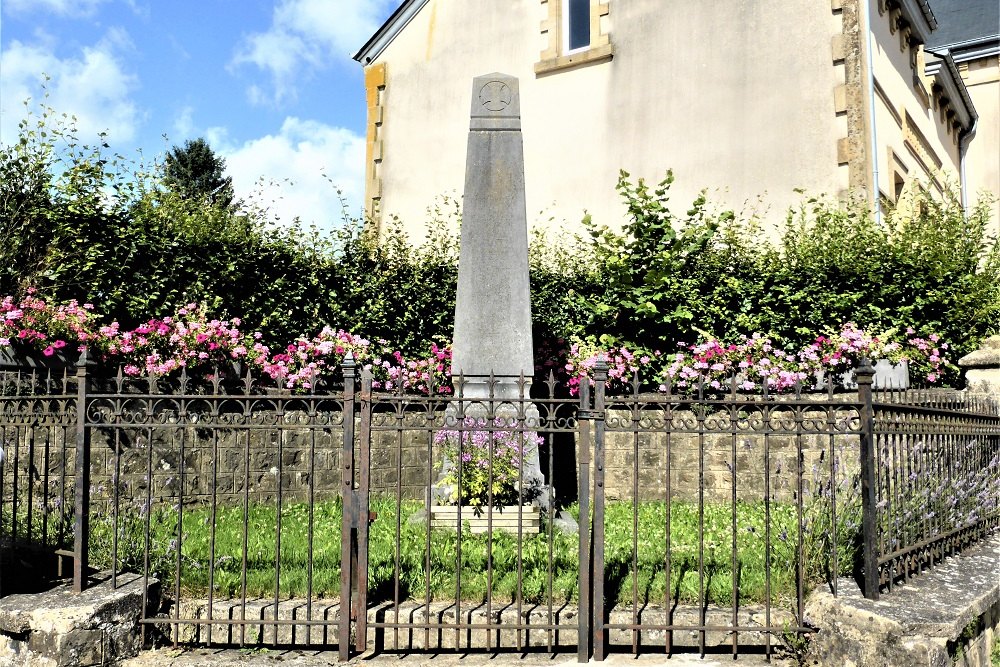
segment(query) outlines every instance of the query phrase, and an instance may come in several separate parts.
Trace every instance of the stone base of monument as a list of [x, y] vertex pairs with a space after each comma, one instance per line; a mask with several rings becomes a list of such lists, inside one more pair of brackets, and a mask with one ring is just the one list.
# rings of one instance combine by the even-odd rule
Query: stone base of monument
[[[461, 522], [464, 531], [468, 525], [468, 530], [475, 534], [487, 533], [491, 529], [493, 533], [536, 534], [541, 531], [541, 517], [540, 508], [536, 505], [510, 506], [495, 507], [491, 513], [485, 508], [478, 509], [471, 506], [461, 506]], [[431, 515], [431, 526], [435, 528], [448, 528], [457, 530], [459, 523], [459, 506], [432, 505], [430, 509]]]
[[[532, 402], [519, 406], [512, 402], [497, 402], [498, 398], [486, 399], [469, 397], [467, 401], [463, 401], [461, 419], [455, 403], [450, 403], [445, 410], [444, 427], [450, 431], [458, 430], [461, 421], [470, 419], [485, 422], [497, 418], [504, 424], [510, 424], [512, 429], [529, 429], [536, 428], [540, 422], [539, 410]], [[521, 496], [526, 504], [540, 507], [542, 511], [548, 511], [552, 489], [546, 483], [540, 467], [540, 462], [537, 448], [531, 448], [524, 452], [520, 485]], [[445, 477], [455, 470], [455, 462], [444, 456], [437, 480], [430, 491], [429, 506], [449, 506], [454, 496], [455, 486], [447, 483]]]

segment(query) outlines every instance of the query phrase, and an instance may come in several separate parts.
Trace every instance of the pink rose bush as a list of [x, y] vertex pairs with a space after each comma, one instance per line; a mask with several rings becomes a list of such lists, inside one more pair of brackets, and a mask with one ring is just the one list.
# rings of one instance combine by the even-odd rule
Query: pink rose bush
[[701, 386], [703, 390], [719, 392], [731, 390], [734, 383], [737, 389], [744, 391], [754, 391], [766, 386], [769, 391], [782, 391], [792, 388], [807, 378], [807, 373], [796, 360], [795, 356], [775, 347], [770, 339], [759, 333], [743, 338], [740, 344], [727, 344], [714, 339], [691, 345], [680, 344], [681, 350], [672, 356], [662, 374], [661, 391], [692, 390]]
[[96, 320], [91, 303], [80, 305], [76, 300], [60, 305], [52, 305], [37, 296], [34, 290], [28, 290], [28, 295], [19, 301], [8, 295], [0, 301], [0, 346], [6, 346], [16, 341], [38, 349], [46, 356], [52, 356], [59, 350], [66, 348], [76, 350], [85, 345], [97, 342], [92, 340]]
[[351, 352], [359, 368], [372, 371], [374, 388], [395, 391], [447, 394], [451, 392], [451, 348], [432, 344], [428, 358], [407, 359], [398, 351], [391, 351], [384, 339], [374, 343], [358, 335], [328, 327], [312, 338], [301, 337], [284, 347], [273, 351], [261, 342], [261, 334], [240, 331], [241, 319], [212, 319], [202, 305], [191, 303], [179, 308], [173, 316], [151, 319], [130, 330], [123, 330], [118, 322], [102, 325], [90, 304], [80, 305], [74, 301], [58, 305], [49, 303], [30, 292], [20, 302], [9, 296], [0, 300], [0, 345], [21, 344], [49, 356], [62, 349], [89, 350], [108, 362], [119, 364], [124, 374], [133, 377], [149, 375], [164, 376], [180, 372], [233, 374], [233, 362], [239, 362], [245, 371], [256, 371], [270, 378], [280, 388], [292, 390], [311, 390], [322, 380], [337, 379], [343, 359]]
[[[766, 335], [759, 333], [744, 337], [739, 343], [728, 343], [712, 338], [693, 344], [680, 343], [678, 352], [671, 355], [637, 355], [616, 347], [600, 348], [580, 343], [570, 347], [566, 370], [579, 372], [584, 378], [591, 378], [598, 358], [602, 356], [609, 365], [608, 391], [626, 389], [621, 380], [625, 372], [644, 374], [649, 364], [661, 365], [659, 390], [685, 393], [700, 390], [706, 393], [720, 393], [736, 389], [740, 391], [760, 391], [765, 387], [772, 393], [812, 389], [817, 372], [839, 374], [857, 366], [864, 356], [873, 361], [884, 357], [895, 363], [908, 362], [918, 378], [932, 384], [941, 380], [943, 371], [955, 368], [945, 356], [948, 346], [937, 334], [919, 335], [910, 327], [902, 338], [892, 330], [875, 336], [851, 322], [839, 329], [816, 337], [812, 343], [795, 352], [780, 348]], [[570, 392], [575, 395], [579, 392], [579, 380], [570, 379]]]
[[581, 381], [587, 381], [593, 387], [595, 383], [593, 378], [594, 368], [601, 357], [608, 366], [608, 376], [606, 387], [609, 392], [629, 392], [636, 372], [641, 372], [652, 364], [654, 359], [660, 356], [659, 352], [648, 353], [641, 351], [631, 351], [625, 346], [612, 346], [604, 348], [574, 338], [567, 352], [564, 368], [567, 377], [566, 382], [571, 395], [578, 395]]
[[[448, 345], [431, 344], [427, 357], [407, 358], [384, 340], [373, 341], [347, 331], [326, 326], [313, 338], [300, 337], [286, 346], [272, 350], [261, 342], [262, 334], [241, 332], [239, 318], [221, 319], [211, 317], [203, 306], [190, 302], [168, 317], [154, 318], [130, 330], [122, 330], [118, 322], [102, 325], [91, 304], [50, 304], [30, 290], [23, 299], [0, 298], [0, 346], [17, 344], [35, 349], [48, 357], [61, 352], [87, 349], [107, 362], [119, 364], [126, 376], [166, 376], [177, 372], [230, 374], [237, 368], [266, 376], [282, 389], [311, 391], [324, 382], [338, 381], [342, 362], [351, 353], [359, 369], [371, 371], [375, 390], [430, 394], [451, 394], [452, 352]], [[692, 344], [681, 343], [677, 352], [670, 354], [573, 339], [561, 354], [548, 350], [542, 370], [556, 368], [570, 395], [578, 395], [582, 381], [594, 385], [594, 369], [601, 358], [608, 364], [607, 391], [615, 393], [632, 392], [636, 373], [643, 384], [658, 386], [660, 391], [720, 393], [733, 390], [778, 392], [810, 388], [818, 371], [834, 376], [856, 366], [862, 358], [909, 362], [912, 373], [927, 383], [939, 382], [945, 371], [955, 369], [946, 356], [950, 348], [936, 333], [922, 333], [908, 327], [902, 335], [892, 330], [876, 335], [851, 323], [825, 333], [795, 352], [778, 346], [767, 336], [757, 332], [731, 344], [710, 337]]]
[[99, 328], [96, 338], [103, 342], [102, 348], [108, 358], [122, 363], [124, 373], [132, 377], [148, 374], [162, 376], [184, 368], [190, 371], [205, 370], [234, 361], [248, 360], [255, 361], [266, 356], [267, 348], [243, 334], [238, 328], [241, 322], [237, 317], [230, 320], [210, 319], [202, 306], [192, 303], [177, 310], [175, 315], [159, 319], [153, 318], [129, 331], [121, 331], [117, 321]]

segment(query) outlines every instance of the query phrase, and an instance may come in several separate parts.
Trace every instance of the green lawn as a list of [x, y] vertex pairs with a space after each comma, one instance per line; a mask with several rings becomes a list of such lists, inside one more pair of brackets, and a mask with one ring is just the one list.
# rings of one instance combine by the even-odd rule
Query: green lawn
[[[485, 535], [463, 534], [461, 549], [461, 599], [481, 602], [491, 588], [494, 601], [515, 599], [519, 564], [523, 573], [522, 596], [528, 602], [575, 600], [578, 594], [578, 536], [557, 531], [551, 533], [518, 538], [504, 533], [494, 534], [490, 546]], [[763, 502], [736, 504], [736, 564], [732, 559], [732, 505], [706, 503], [704, 533], [704, 585], [709, 603], [732, 603], [734, 571], [741, 604], [765, 600], [765, 518]], [[606, 507], [605, 578], [608, 598], [631, 602], [635, 590], [639, 602], [665, 600], [665, 502], [639, 503], [635, 569], [633, 565], [633, 504], [616, 501]], [[182, 516], [181, 587], [188, 595], [207, 596], [211, 553], [215, 559], [214, 584], [216, 597], [239, 595], [243, 589], [241, 566], [244, 560], [244, 507], [218, 506], [213, 553], [211, 544], [210, 507], [186, 508]], [[426, 524], [407, 520], [423, 506], [415, 501], [402, 502], [398, 561], [400, 596], [423, 600], [429, 594], [433, 600], [455, 599], [458, 542], [456, 531], [435, 528], [430, 535], [430, 582], [427, 577]], [[276, 506], [251, 501], [246, 518], [246, 594], [253, 596], [275, 595]], [[674, 501], [671, 505], [671, 598], [691, 603], [699, 601], [698, 550], [698, 504]], [[316, 503], [313, 517], [312, 594], [321, 598], [339, 595], [341, 506], [337, 500]], [[308, 585], [309, 513], [305, 503], [286, 503], [281, 511], [280, 597], [305, 597]], [[374, 601], [393, 598], [397, 558], [395, 542], [397, 518], [395, 501], [373, 497], [371, 507], [379, 516], [372, 525], [369, 552], [369, 600]], [[797, 576], [796, 506], [771, 502], [770, 587], [772, 601], [778, 602], [795, 597]], [[150, 523], [151, 567], [172, 589], [176, 580], [177, 512], [166, 507], [154, 509]], [[804, 550], [807, 587], [824, 576], [829, 558], [825, 556], [828, 518], [815, 507], [806, 510]], [[142, 564], [145, 540], [142, 517], [136, 512], [123, 513], [119, 523], [119, 567], [137, 571]], [[104, 568], [110, 565], [112, 521], [106, 513], [93, 517], [91, 561]], [[841, 571], [850, 568], [856, 532], [842, 526], [859, 523], [855, 512], [838, 518]]]

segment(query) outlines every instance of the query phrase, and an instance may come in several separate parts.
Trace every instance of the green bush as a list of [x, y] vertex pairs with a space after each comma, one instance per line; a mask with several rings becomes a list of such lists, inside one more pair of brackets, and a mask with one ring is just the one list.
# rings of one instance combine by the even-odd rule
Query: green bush
[[673, 350], [679, 341], [689, 342], [706, 333], [721, 340], [738, 341], [741, 334], [759, 331], [797, 349], [818, 333], [851, 322], [874, 331], [912, 327], [919, 332], [934, 331], [951, 343], [953, 360], [974, 349], [985, 336], [1000, 331], [1000, 248], [987, 232], [992, 202], [986, 199], [966, 213], [951, 190], [938, 197], [919, 191], [913, 201], [914, 212], [888, 210], [880, 223], [862, 206], [810, 199], [800, 208], [789, 212], [778, 242], [767, 241], [755, 219], [744, 220], [729, 212], [709, 214], [704, 197], [699, 195], [683, 217], [672, 214], [667, 207], [671, 173], [653, 189], [640, 178], [634, 184], [623, 171], [618, 186], [631, 220], [619, 231], [584, 220], [590, 236], [584, 256], [594, 262], [608, 289], [580, 297], [592, 306], [586, 334], [590, 340], [626, 344], [633, 350]]
[[[428, 210], [429, 234], [421, 244], [411, 246], [393, 220], [376, 237], [371, 227], [344, 214], [332, 232], [276, 224], [266, 210], [246, 200], [224, 205], [184, 197], [170, 190], [162, 165], [146, 168], [109, 152], [102, 135], [96, 145], [80, 145], [72, 122], [46, 108], [41, 117], [22, 120], [16, 143], [0, 147], [0, 293], [20, 297], [32, 286], [47, 300], [90, 302], [127, 329], [150, 317], [168, 315], [186, 303], [201, 302], [220, 317], [240, 317], [244, 330], [260, 330], [269, 346], [283, 345], [328, 325], [387, 342], [407, 355], [424, 353], [428, 344], [452, 337], [461, 202], [445, 197]], [[702, 194], [681, 215], [670, 211], [671, 172], [655, 187], [622, 171], [617, 187], [630, 218], [621, 229], [585, 219], [585, 238], [555, 241], [535, 233], [529, 248], [534, 333], [538, 360], [553, 369], [562, 366], [559, 351], [570, 337], [642, 350], [670, 352], [706, 333], [722, 340], [738, 341], [740, 335], [761, 331], [783, 345], [801, 347], [806, 337], [851, 321], [874, 331], [908, 326], [938, 333], [953, 344], [952, 359], [975, 348], [984, 336], [1000, 331], [1000, 249], [986, 233], [992, 202], [985, 201], [965, 213], [952, 193], [916, 196], [913, 215], [889, 210], [881, 224], [864, 208], [811, 198], [789, 214], [777, 243], [766, 239], [759, 221], [712, 209]]]

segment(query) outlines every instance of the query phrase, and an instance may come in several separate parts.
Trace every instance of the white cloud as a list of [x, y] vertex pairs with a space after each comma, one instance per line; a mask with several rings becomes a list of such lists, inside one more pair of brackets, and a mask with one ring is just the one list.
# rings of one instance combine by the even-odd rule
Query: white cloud
[[248, 97], [253, 104], [268, 103], [279, 104], [288, 99], [294, 99], [299, 79], [324, 66], [331, 61], [347, 63], [349, 58], [378, 27], [388, 8], [398, 4], [396, 0], [280, 0], [273, 13], [272, 24], [266, 32], [253, 33], [245, 37], [231, 61], [233, 65], [251, 64], [267, 72], [271, 77], [273, 89], [267, 95], [257, 84], [248, 87]]
[[[17, 125], [24, 115], [23, 102], [30, 97], [35, 110], [46, 90], [49, 97], [43, 102], [60, 113], [75, 116], [80, 139], [85, 142], [90, 141], [99, 133], [106, 130], [114, 141], [128, 142], [134, 138], [140, 114], [130, 95], [137, 84], [137, 78], [126, 71], [117, 53], [129, 40], [123, 32], [111, 30], [95, 45], [84, 48], [75, 55], [65, 58], [56, 57], [51, 41], [43, 37], [36, 43], [12, 42], [0, 55], [0, 141], [9, 142], [16, 136]], [[43, 76], [48, 76], [50, 80], [43, 86]]]
[[108, 0], [3, 0], [4, 9], [13, 13], [27, 14], [29, 13], [48, 12], [63, 16], [87, 16], [92, 15], [97, 6]]
[[173, 128], [175, 136], [179, 139], [185, 139], [193, 137], [195, 132], [195, 126], [193, 122], [193, 118], [194, 108], [189, 105], [183, 107], [176, 116], [173, 123]]
[[[363, 179], [365, 138], [347, 129], [332, 126], [316, 121], [287, 117], [279, 132], [236, 145], [231, 142], [225, 128], [209, 128], [205, 133], [207, 139], [226, 160], [227, 172], [233, 179], [237, 197], [246, 197], [256, 190], [260, 192], [259, 203], [266, 205], [281, 222], [289, 222], [298, 216], [306, 224], [312, 223], [329, 230], [341, 221], [341, 205], [335, 186], [341, 190], [351, 215], [359, 215], [364, 192]], [[262, 178], [266, 181], [262, 187], [260, 183]]]

